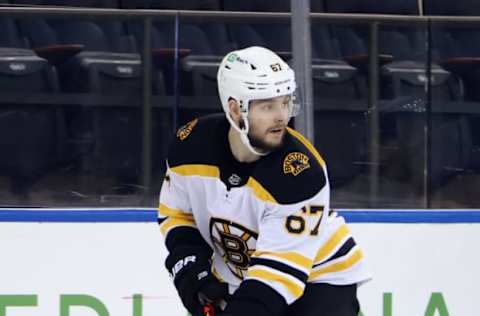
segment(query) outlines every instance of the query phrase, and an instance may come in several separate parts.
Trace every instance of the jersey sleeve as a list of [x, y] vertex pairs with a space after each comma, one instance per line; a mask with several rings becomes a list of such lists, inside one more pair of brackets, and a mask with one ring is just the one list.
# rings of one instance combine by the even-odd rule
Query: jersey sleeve
[[160, 225], [160, 229], [165, 238], [174, 228], [181, 227], [190, 227], [194, 228], [196, 227], [192, 213], [188, 197], [185, 191], [182, 177], [172, 172], [170, 168], [168, 168], [161, 188], [159, 201], [158, 218]]
[[186, 179], [177, 173], [173, 172], [171, 168], [167, 168], [167, 172], [162, 185], [159, 201], [158, 218], [161, 233], [163, 234], [166, 246], [170, 253], [184, 252], [189, 254], [193, 253], [197, 254], [202, 253], [209, 258], [213, 252], [212, 248], [205, 242], [198, 229], [192, 211], [189, 197], [186, 190]]
[[292, 204], [282, 204], [272, 203], [264, 213], [259, 229], [256, 251], [250, 256], [250, 264], [246, 275], [226, 309], [234, 316], [252, 313], [271, 316], [284, 314], [288, 305], [289, 305], [302, 296], [312, 268], [314, 260], [321, 242], [321, 232], [324, 220], [324, 212], [329, 209], [329, 187], [327, 181], [324, 186], [311, 198]]
[[329, 199], [330, 195], [328, 181], [323, 189], [311, 199], [294, 205], [278, 205], [274, 207], [267, 213], [261, 226], [256, 251], [251, 257], [251, 261], [246, 280], [256, 280], [272, 288], [284, 298], [287, 304], [291, 304], [302, 296], [307, 282], [330, 282], [329, 276], [335, 275], [335, 284], [342, 284], [342, 276], [349, 283], [349, 274], [354, 273], [362, 264], [363, 253], [356, 245], [343, 218], [338, 216], [336, 212], [330, 210]]
[[256, 251], [252, 256], [246, 279], [253, 279], [266, 284], [275, 290], [285, 299], [286, 303], [290, 304], [302, 296], [311, 271], [316, 254], [322, 241], [321, 230], [323, 226], [324, 218], [329, 209], [329, 188], [326, 184], [312, 199], [291, 205], [276, 205], [265, 214], [260, 230]]

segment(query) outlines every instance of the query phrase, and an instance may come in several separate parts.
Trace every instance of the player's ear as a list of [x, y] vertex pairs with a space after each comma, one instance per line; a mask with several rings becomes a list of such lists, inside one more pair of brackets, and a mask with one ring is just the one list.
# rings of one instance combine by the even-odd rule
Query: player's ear
[[235, 99], [231, 98], [230, 98], [228, 102], [228, 103], [230, 114], [235, 121], [237, 121], [240, 117], [240, 110], [238, 102]]

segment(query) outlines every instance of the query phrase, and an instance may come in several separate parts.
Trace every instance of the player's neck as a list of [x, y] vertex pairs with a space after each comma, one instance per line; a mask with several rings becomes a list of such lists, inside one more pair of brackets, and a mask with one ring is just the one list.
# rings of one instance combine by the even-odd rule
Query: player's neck
[[261, 156], [255, 154], [246, 147], [242, 142], [240, 137], [240, 133], [233, 128], [231, 126], [228, 133], [228, 138], [231, 151], [235, 159], [240, 162], [249, 163], [258, 160]]

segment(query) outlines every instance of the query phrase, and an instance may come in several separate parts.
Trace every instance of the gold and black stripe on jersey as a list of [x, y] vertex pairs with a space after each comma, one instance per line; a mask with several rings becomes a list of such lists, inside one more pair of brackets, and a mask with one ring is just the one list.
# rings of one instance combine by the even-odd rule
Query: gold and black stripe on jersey
[[360, 248], [356, 244], [348, 229], [347, 225], [344, 224], [338, 228], [334, 234], [322, 246], [317, 253], [311, 272], [309, 276], [309, 282], [319, 278], [325, 274], [345, 271], [351, 268], [363, 259], [363, 254]]
[[178, 172], [183, 175], [197, 175], [217, 178], [225, 184], [227, 188], [245, 186], [250, 187], [256, 196], [263, 200], [281, 204], [292, 204], [309, 199], [319, 192], [326, 184], [326, 180], [323, 170], [325, 163], [313, 146], [299, 133], [289, 128], [284, 140], [284, 145], [280, 148], [252, 163], [240, 163], [232, 155], [228, 141], [228, 131], [230, 126], [224, 114], [207, 116], [199, 119], [191, 130], [187, 138], [182, 140], [178, 138], [172, 143], [168, 157], [169, 166], [174, 172]]
[[165, 237], [171, 229], [178, 227], [182, 227], [187, 226], [197, 228], [192, 214], [190, 214], [179, 209], [173, 209], [164, 204], [161, 203], [158, 210], [158, 221], [160, 225], [160, 230]]
[[312, 261], [299, 253], [293, 252], [276, 253], [274, 252], [261, 252], [257, 251], [252, 256], [248, 273], [248, 277], [258, 279], [268, 283], [278, 284], [288, 291], [293, 300], [298, 298], [302, 295], [309, 276], [309, 272], [312, 265]]
[[213, 251], [210, 247], [204, 240], [196, 226], [192, 215], [178, 209], [174, 209], [170, 208], [164, 204], [160, 204], [158, 211], [159, 215], [158, 220], [162, 234], [165, 238], [165, 243], [167, 248], [170, 252], [179, 247], [180, 246], [187, 246], [191, 249], [195, 249], [203, 253], [210, 253]]

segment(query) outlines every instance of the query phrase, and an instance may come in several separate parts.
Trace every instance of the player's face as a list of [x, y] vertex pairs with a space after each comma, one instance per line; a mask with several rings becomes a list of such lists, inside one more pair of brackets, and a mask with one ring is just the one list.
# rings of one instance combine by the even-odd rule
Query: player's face
[[282, 145], [284, 136], [286, 132], [286, 128], [289, 120], [289, 110], [290, 96], [281, 96], [275, 98], [260, 100], [255, 100], [251, 101], [249, 109], [249, 122], [250, 126], [248, 135], [252, 146], [265, 151], [270, 151], [279, 147]]

